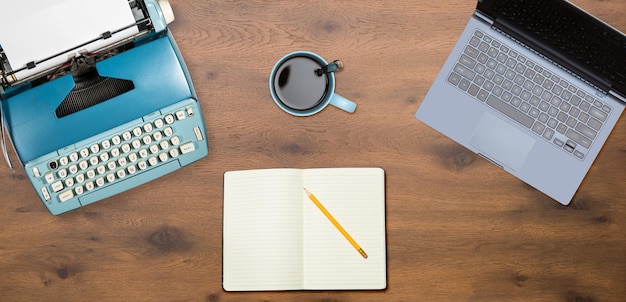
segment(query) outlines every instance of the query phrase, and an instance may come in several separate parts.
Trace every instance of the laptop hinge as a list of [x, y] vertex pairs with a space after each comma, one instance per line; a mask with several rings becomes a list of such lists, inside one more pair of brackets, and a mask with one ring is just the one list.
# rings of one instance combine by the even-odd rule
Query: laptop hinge
[[493, 25], [494, 21], [494, 20], [487, 15], [477, 10], [474, 13], [474, 15], [491, 26]]
[[623, 95], [613, 90], [610, 90], [609, 93], [612, 96], [616, 98], [621, 101], [621, 102], [626, 104], [626, 96]]

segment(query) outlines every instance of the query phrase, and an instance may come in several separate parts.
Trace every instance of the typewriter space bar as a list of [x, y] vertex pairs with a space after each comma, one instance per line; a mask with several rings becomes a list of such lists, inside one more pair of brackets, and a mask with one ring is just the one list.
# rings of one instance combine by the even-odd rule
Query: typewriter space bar
[[133, 188], [176, 170], [181, 167], [178, 160], [174, 160], [172, 161], [143, 172], [139, 174], [128, 177], [118, 182], [93, 192], [87, 194], [78, 198], [82, 206], [92, 203], [130, 189]]

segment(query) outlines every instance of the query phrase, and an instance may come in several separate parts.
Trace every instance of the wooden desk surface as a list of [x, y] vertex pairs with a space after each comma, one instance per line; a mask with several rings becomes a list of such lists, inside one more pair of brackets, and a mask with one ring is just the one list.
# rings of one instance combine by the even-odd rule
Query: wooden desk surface
[[[37, 198], [22, 169], [12, 174], [3, 162], [0, 171], [0, 301], [624, 301], [626, 297], [626, 120], [622, 118], [569, 207], [562, 206], [414, 119], [414, 114], [475, 7], [475, 1], [440, 0], [360, 1], [227, 1], [171, 0], [177, 20], [170, 26], [192, 74], [204, 112], [210, 147], [210, 156], [191, 166], [114, 197], [57, 217], [50, 215]], [[222, 289], [222, 219], [223, 173], [227, 170], [284, 167], [341, 167], [346, 166], [382, 166], [387, 172], [388, 289], [382, 291], [226, 293]], [[317, 52], [329, 60], [341, 58], [347, 67], [337, 75], [337, 92], [359, 103], [357, 111], [351, 115], [332, 107], [308, 118], [293, 117], [279, 110], [270, 97], [267, 84], [271, 67], [284, 53], [300, 49]], [[576, 0], [572, 1], [626, 32], [626, 1]]]

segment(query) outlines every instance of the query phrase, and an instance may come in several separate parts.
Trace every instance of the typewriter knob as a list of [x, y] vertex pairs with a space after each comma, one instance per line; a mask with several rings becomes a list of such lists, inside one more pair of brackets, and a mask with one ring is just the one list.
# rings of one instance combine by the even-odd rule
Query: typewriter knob
[[170, 4], [168, 0], [158, 0], [158, 3], [164, 16], [164, 18], [167, 24], [169, 24], [175, 20], [175, 17], [172, 9]]

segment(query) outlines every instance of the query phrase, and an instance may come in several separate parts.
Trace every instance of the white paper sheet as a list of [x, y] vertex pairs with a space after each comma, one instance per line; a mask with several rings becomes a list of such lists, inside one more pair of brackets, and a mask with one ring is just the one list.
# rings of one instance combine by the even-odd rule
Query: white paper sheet
[[126, 0], [91, 0], [87, 1], [79, 0], [0, 0], [0, 5], [2, 12], [0, 19], [0, 44], [4, 50], [13, 70], [18, 70], [30, 62], [36, 62], [57, 54], [64, 53], [54, 59], [38, 65], [36, 68], [24, 71], [17, 74], [18, 79], [22, 79], [33, 74], [64, 63], [70, 54], [83, 50], [92, 51], [99, 49], [133, 35], [139, 30], [134, 26], [107, 39], [96, 42], [72, 52], [64, 52], [96, 38], [108, 31], [116, 31], [135, 23], [133, 15]]

